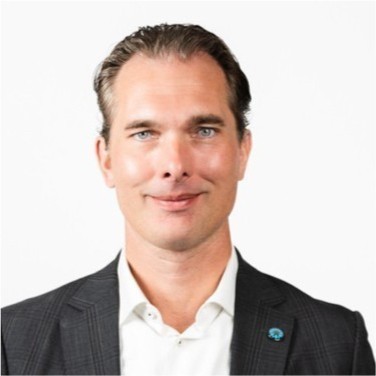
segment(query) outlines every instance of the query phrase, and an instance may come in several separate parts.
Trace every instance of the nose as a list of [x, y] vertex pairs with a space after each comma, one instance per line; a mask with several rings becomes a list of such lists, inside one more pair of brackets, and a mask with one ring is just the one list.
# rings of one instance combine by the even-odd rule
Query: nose
[[167, 139], [160, 145], [158, 153], [157, 164], [158, 172], [160, 177], [165, 180], [171, 180], [171, 182], [180, 182], [184, 181], [190, 177], [192, 173], [192, 168], [193, 160], [190, 148], [189, 143], [176, 137], [172, 137]]

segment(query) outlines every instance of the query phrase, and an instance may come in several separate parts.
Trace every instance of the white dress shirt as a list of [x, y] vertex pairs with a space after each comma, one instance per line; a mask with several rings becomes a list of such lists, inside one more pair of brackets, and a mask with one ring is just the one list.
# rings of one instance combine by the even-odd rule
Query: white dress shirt
[[195, 322], [182, 333], [165, 324], [158, 309], [149, 302], [138, 285], [127, 263], [124, 250], [122, 251], [118, 265], [120, 308], [119, 320], [121, 375], [230, 375], [230, 345], [232, 337], [236, 281], [238, 262], [234, 247], [232, 252], [224, 273], [216, 290], [199, 309], [196, 315]]

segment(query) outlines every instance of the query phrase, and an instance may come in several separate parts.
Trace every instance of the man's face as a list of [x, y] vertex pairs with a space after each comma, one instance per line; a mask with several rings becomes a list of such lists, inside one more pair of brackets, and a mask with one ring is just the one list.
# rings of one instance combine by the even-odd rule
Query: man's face
[[171, 250], [186, 250], [217, 239], [228, 232], [228, 217], [235, 201], [237, 182], [243, 177], [250, 148], [250, 133], [246, 133], [242, 141], [238, 140], [235, 119], [229, 107], [227, 82], [223, 71], [211, 57], [201, 53], [183, 61], [175, 56], [163, 58], [150, 58], [139, 55], [134, 56], [121, 69], [115, 81], [113, 91], [114, 98], [113, 119], [108, 150], [103, 139], [98, 138], [97, 151], [102, 171], [108, 186], [115, 187], [120, 208], [125, 218], [127, 237], [144, 244]]

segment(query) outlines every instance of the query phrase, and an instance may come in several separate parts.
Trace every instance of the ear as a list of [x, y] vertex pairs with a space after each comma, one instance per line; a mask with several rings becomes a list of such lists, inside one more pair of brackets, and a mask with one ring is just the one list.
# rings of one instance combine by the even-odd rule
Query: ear
[[239, 171], [238, 180], [242, 180], [244, 177], [247, 165], [248, 160], [252, 147], [252, 135], [250, 131], [251, 130], [246, 129], [243, 136], [242, 140], [240, 142], [240, 156]]
[[110, 188], [115, 187], [113, 174], [112, 171], [110, 152], [109, 148], [107, 146], [105, 139], [102, 137], [97, 137], [95, 146], [96, 150], [96, 153], [100, 169], [104, 178], [106, 185]]

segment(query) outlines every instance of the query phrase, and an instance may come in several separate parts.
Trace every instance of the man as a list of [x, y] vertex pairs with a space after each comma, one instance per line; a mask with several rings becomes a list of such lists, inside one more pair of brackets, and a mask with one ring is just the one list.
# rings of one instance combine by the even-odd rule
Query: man
[[217, 37], [198, 26], [186, 25], [161, 25], [142, 28], [119, 43], [100, 67], [95, 80], [95, 88], [104, 123], [96, 148], [100, 167], [107, 186], [115, 188], [125, 223], [125, 247], [113, 262], [100, 271], [41, 296], [3, 308], [2, 355], [2, 374], [223, 374], [374, 374], [374, 361], [361, 315], [338, 306], [315, 300], [287, 283], [261, 273], [246, 263], [232, 245], [228, 217], [234, 205], [238, 181], [243, 178], [251, 146], [251, 134], [246, 128], [246, 114], [251, 99], [247, 79], [226, 45]]

